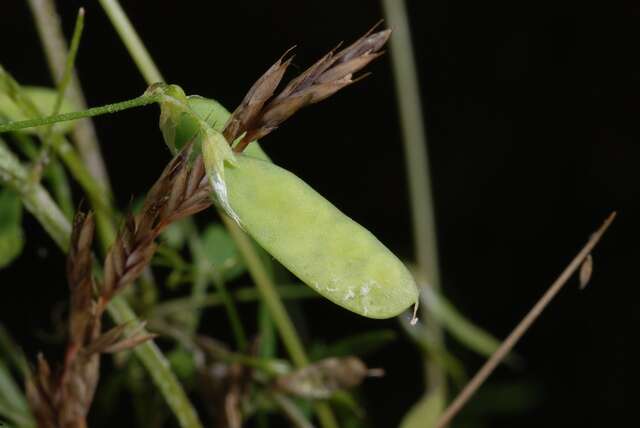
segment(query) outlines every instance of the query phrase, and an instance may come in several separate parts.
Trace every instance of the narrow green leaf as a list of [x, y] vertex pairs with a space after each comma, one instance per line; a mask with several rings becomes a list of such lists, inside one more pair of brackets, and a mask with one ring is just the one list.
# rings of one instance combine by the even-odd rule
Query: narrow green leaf
[[17, 385], [8, 369], [0, 359], [0, 415], [8, 418], [17, 423], [27, 425], [34, 425], [32, 419], [25, 397], [22, 391]]
[[246, 269], [235, 243], [224, 227], [219, 224], [212, 224], [207, 227], [203, 234], [202, 239], [204, 250], [208, 260], [219, 273], [225, 282], [235, 279], [244, 273]]
[[8, 189], [0, 189], [0, 269], [7, 266], [16, 258], [20, 255], [24, 246], [24, 237], [21, 224], [22, 214], [22, 205], [18, 195]]
[[372, 353], [387, 345], [396, 339], [396, 333], [392, 330], [375, 330], [350, 336], [328, 345], [318, 345], [312, 354], [314, 359], [320, 359], [330, 357], [343, 357], [351, 355], [357, 355], [361, 356]]
[[442, 413], [445, 407], [445, 395], [442, 390], [442, 388], [438, 388], [433, 392], [425, 395], [415, 404], [405, 416], [400, 424], [400, 428], [434, 428], [439, 417]]
[[183, 383], [193, 381], [196, 373], [196, 368], [194, 360], [193, 353], [181, 347], [179, 347], [167, 354], [167, 358], [174, 372]]
[[440, 322], [451, 335], [468, 348], [484, 356], [490, 356], [500, 345], [500, 341], [495, 338], [490, 334], [476, 325], [465, 317], [447, 300], [441, 295], [428, 289], [423, 293], [422, 300], [429, 309], [432, 316]]

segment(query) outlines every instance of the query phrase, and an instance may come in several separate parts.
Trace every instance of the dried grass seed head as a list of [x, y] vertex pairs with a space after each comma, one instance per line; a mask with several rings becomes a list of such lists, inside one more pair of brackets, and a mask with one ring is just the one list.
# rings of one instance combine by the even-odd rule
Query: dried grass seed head
[[273, 95], [291, 61], [291, 58], [283, 62], [284, 55], [262, 75], [249, 91], [242, 102], [229, 118], [223, 133], [228, 142], [232, 142], [241, 137], [234, 150], [240, 152], [252, 141], [263, 137], [272, 131], [301, 108], [324, 100], [343, 88], [355, 82], [353, 75], [383, 53], [379, 51], [388, 40], [391, 30], [385, 30], [373, 33], [373, 29], [348, 47], [336, 52], [336, 48], [329, 52], [297, 77], [291, 80], [283, 90], [275, 98]]

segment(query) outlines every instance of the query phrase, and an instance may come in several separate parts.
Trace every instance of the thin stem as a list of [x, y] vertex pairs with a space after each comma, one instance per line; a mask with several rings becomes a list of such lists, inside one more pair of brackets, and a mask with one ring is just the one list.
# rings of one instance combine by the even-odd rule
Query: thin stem
[[[84, 9], [80, 7], [76, 20], [72, 40], [71, 47], [68, 54], [65, 69], [63, 76], [58, 85], [57, 94], [51, 114], [56, 116], [60, 111], [67, 87], [70, 82], [77, 53], [84, 26]], [[32, 181], [39, 181], [41, 177], [44, 168], [49, 161], [50, 148], [52, 139], [50, 138], [53, 132], [53, 125], [49, 125], [44, 134], [45, 136], [42, 147], [32, 169]]]
[[84, 8], [81, 7], [78, 12], [70, 47], [66, 61], [63, 76], [58, 85], [58, 91], [53, 110], [51, 113], [53, 115], [58, 114], [68, 86], [70, 84], [73, 73], [75, 61], [78, 51], [84, 27], [84, 17], [85, 15]]
[[[153, 310], [154, 317], [160, 317], [172, 314], [177, 312], [192, 311], [199, 308], [218, 306], [223, 305], [223, 300], [220, 294], [217, 292], [210, 294], [204, 295], [196, 299], [190, 296], [181, 298], [172, 299], [158, 304]], [[321, 296], [309, 288], [301, 284], [293, 284], [291, 285], [282, 285], [276, 286], [276, 290], [281, 299], [290, 300], [311, 299], [318, 298]], [[235, 301], [242, 303], [247, 303], [254, 302], [261, 299], [261, 294], [253, 287], [246, 286], [240, 288], [232, 293], [230, 293]]]
[[581, 250], [514, 329], [455, 399], [448, 407], [438, 421], [436, 428], [444, 428], [460, 410], [500, 363], [511, 351], [516, 344], [541, 314], [546, 307], [562, 288], [590, 254], [614, 220], [616, 213], [612, 212], [597, 231], [593, 233], [588, 241]]
[[57, 244], [65, 251], [68, 247], [71, 230], [69, 222], [52, 199], [47, 191], [39, 184], [32, 184], [28, 178], [28, 172], [20, 163], [18, 159], [6, 146], [2, 140], [0, 140], [0, 182], [6, 185], [20, 195], [26, 208], [32, 213]]
[[15, 131], [22, 129], [52, 124], [67, 121], [113, 113], [132, 108], [143, 106], [157, 102], [158, 97], [154, 96], [143, 95], [132, 99], [98, 107], [90, 108], [86, 110], [75, 112], [71, 112], [52, 116], [42, 117], [21, 121], [11, 122], [0, 126], [0, 133]]
[[145, 80], [149, 85], [153, 83], [165, 81], [162, 76], [137, 33], [126, 15], [117, 0], [100, 0], [100, 3], [120, 37]]
[[[408, 176], [417, 264], [419, 269], [426, 279], [427, 285], [440, 290], [440, 278], [434, 208], [431, 186], [426, 134], [423, 119], [423, 112], [407, 12], [404, 0], [382, 0], [386, 17], [393, 32], [390, 42], [391, 46], [391, 56], [395, 79], [398, 106], [404, 139], [405, 157]], [[425, 360], [425, 367], [427, 390], [439, 387], [446, 388], [444, 370], [436, 364]], [[443, 343], [442, 330], [423, 305], [422, 310], [425, 328], [429, 329], [430, 336]]]
[[[67, 47], [54, 0], [29, 0], [29, 3], [54, 82], [59, 83], [63, 78], [65, 66], [68, 58]], [[79, 120], [72, 130], [72, 137], [83, 161], [93, 178], [106, 190], [110, 193], [110, 188], [107, 171], [101, 155], [98, 141], [93, 123], [89, 119]], [[83, 110], [88, 107], [78, 79], [74, 70], [72, 74], [67, 96], [79, 109]]]
[[56, 134], [51, 136], [53, 149], [69, 170], [74, 178], [81, 186], [86, 193], [90, 203], [96, 213], [96, 220], [98, 232], [102, 241], [106, 242], [110, 245], [115, 238], [116, 232], [112, 222], [113, 212], [109, 196], [104, 190], [95, 180], [77, 154], [73, 147], [63, 135]]
[[[147, 370], [155, 384], [161, 392], [175, 415], [181, 427], [186, 428], [201, 428], [202, 425], [194, 408], [177, 378], [170, 368], [169, 363], [155, 343], [150, 340], [134, 348], [135, 353]], [[140, 324], [134, 313], [122, 297], [117, 297], [108, 305], [108, 311], [112, 318], [119, 324], [128, 323], [131, 329]]]
[[[26, 170], [0, 140], [0, 182], [7, 185], [20, 194], [26, 207], [38, 220], [62, 250], [67, 253], [70, 244], [71, 226], [44, 188], [38, 184], [31, 183], [28, 179], [28, 174]], [[169, 364], [157, 347], [152, 341], [148, 341], [136, 347], [134, 351], [150, 374], [153, 380], [178, 419], [182, 428], [201, 428], [201, 424], [195, 411], [176, 377], [171, 370]], [[108, 310], [113, 319], [119, 323], [129, 322], [131, 326], [140, 325], [134, 313], [123, 298], [116, 297], [110, 304]]]
[[308, 365], [309, 361], [301, 341], [289, 316], [276, 290], [275, 284], [272, 281], [252, 243], [249, 238], [232, 219], [223, 214], [222, 218], [231, 235], [234, 239], [247, 265], [249, 272], [256, 284], [256, 287], [260, 293], [265, 303], [268, 307], [278, 328], [284, 344], [292, 360], [297, 367], [303, 367]]
[[[49, 136], [43, 128], [36, 128], [37, 136], [46, 144], [48, 139], [56, 153], [63, 161], [74, 177], [81, 185], [87, 194], [91, 203], [95, 210], [99, 235], [110, 244], [115, 236], [115, 230], [111, 222], [112, 218], [111, 206], [108, 192], [99, 185], [76, 153], [74, 149], [64, 136], [57, 133]], [[5, 92], [27, 117], [37, 121], [41, 116], [40, 111], [30, 98], [26, 95], [18, 82], [0, 66], [0, 90]]]
[[[75, 208], [72, 197], [71, 190], [66, 172], [61, 164], [57, 159], [53, 159], [46, 170], [44, 172], [45, 178], [49, 183], [55, 200], [69, 221], [72, 219]], [[37, 159], [38, 153], [35, 143], [28, 135], [24, 133], [17, 132], [12, 135], [16, 141], [18, 147], [30, 160], [34, 161]]]
[[[236, 344], [239, 350], [244, 351], [247, 346], [247, 337], [245, 332], [236, 306], [232, 298], [219, 275], [211, 271], [210, 264], [202, 247], [202, 244], [195, 229], [195, 225], [191, 222], [190, 229], [189, 246], [194, 259], [195, 269], [195, 278], [192, 290], [191, 301], [196, 303], [202, 300], [206, 296], [207, 286], [210, 280], [213, 282], [218, 292], [218, 295], [223, 304], [229, 320]], [[195, 330], [200, 320], [201, 311], [197, 308], [191, 311], [193, 315], [193, 329]]]
[[[309, 361], [301, 341], [293, 324], [272, 281], [250, 239], [231, 218], [221, 213], [224, 222], [245, 260], [248, 270], [254, 281], [263, 301], [266, 305], [277, 327], [283, 343], [295, 365], [300, 368], [307, 366]], [[338, 426], [334, 416], [328, 404], [319, 402], [315, 406], [318, 417], [323, 427], [329, 428]]]

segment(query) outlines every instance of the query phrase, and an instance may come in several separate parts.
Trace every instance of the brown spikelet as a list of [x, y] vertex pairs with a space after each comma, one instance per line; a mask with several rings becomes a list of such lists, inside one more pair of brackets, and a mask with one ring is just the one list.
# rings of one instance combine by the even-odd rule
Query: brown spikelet
[[104, 271], [105, 275], [101, 293], [101, 309], [119, 291], [128, 284], [135, 281], [149, 263], [156, 249], [154, 241], [164, 228], [173, 222], [201, 211], [211, 205], [210, 192], [202, 159], [198, 156], [191, 165], [189, 161], [192, 153], [192, 145], [187, 145], [168, 165], [148, 193], [140, 213], [136, 215], [128, 214], [114, 244], [107, 254]]
[[101, 312], [94, 297], [94, 280], [92, 274], [92, 257], [91, 247], [95, 226], [93, 214], [79, 213], [74, 220], [69, 253], [67, 261], [67, 272], [70, 294], [69, 339], [63, 364], [60, 370], [52, 371], [45, 358], [39, 354], [36, 372], [28, 377], [26, 386], [28, 402], [38, 422], [38, 427], [65, 428], [86, 428], [86, 416], [91, 406], [99, 378], [100, 353], [128, 349], [153, 337], [145, 332], [140, 326], [124, 338], [125, 325], [117, 326], [101, 335]]
[[71, 239], [71, 243], [67, 260], [67, 275], [71, 296], [69, 328], [69, 340], [71, 345], [80, 345], [84, 340], [93, 318], [93, 301], [92, 296], [94, 285], [92, 273], [92, 255], [91, 248], [95, 226], [92, 214], [79, 213], [75, 218]]
[[385, 30], [373, 33], [373, 29], [351, 45], [337, 52], [337, 48], [329, 52], [305, 71], [291, 81], [277, 96], [273, 97], [274, 92], [291, 60], [283, 61], [281, 57], [252, 87], [226, 124], [223, 134], [230, 143], [240, 138], [233, 151], [242, 152], [250, 142], [263, 137], [272, 131], [302, 107], [319, 102], [358, 80], [353, 78], [353, 74], [359, 71], [383, 53], [379, 51], [388, 40], [391, 30]]

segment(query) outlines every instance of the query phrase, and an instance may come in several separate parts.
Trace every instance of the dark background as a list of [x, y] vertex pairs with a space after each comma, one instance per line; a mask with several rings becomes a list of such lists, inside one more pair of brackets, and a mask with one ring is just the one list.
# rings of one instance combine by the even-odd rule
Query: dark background
[[[637, 413], [638, 350], [638, 245], [640, 186], [640, 127], [637, 123], [640, 68], [638, 53], [640, 8], [632, 2], [601, 2], [597, 5], [567, 2], [413, 1], [409, 8], [425, 108], [445, 292], [465, 314], [498, 336], [504, 338], [611, 210], [619, 210], [619, 218], [594, 254], [594, 276], [588, 288], [580, 293], [575, 281], [557, 298], [516, 349], [526, 362], [519, 370], [500, 368], [491, 381], [525, 382], [538, 392], [530, 407], [509, 415], [492, 414], [481, 419], [489, 426], [616, 426]], [[341, 40], [353, 40], [383, 16], [377, 1], [231, 1], [183, 2], [127, 1], [125, 8], [168, 81], [234, 108], [257, 77], [290, 46], [297, 45], [295, 63], [301, 70]], [[389, 59], [387, 55], [368, 68], [374, 75], [321, 104], [307, 109], [263, 141], [263, 147], [279, 163], [299, 175], [350, 216], [367, 227], [400, 256], [411, 257], [412, 245], [402, 146]], [[51, 301], [65, 300], [64, 259], [31, 217], [25, 219], [30, 244], [18, 263], [0, 274], [0, 317], [31, 355], [47, 346], [40, 332], [50, 330]], [[121, 208], [151, 185], [169, 159], [157, 126], [158, 108], [149, 107], [95, 120]], [[66, 32], [70, 35], [78, 6], [86, 7], [86, 25], [77, 65], [90, 106], [131, 98], [143, 92], [146, 86], [96, 1], [59, 1]], [[364, 394], [371, 424], [381, 427], [394, 426], [421, 391], [421, 365], [414, 349], [405, 338], [368, 359], [370, 365], [386, 367], [387, 378], [367, 381]], [[50, 85], [50, 78], [27, 5], [17, 0], [4, 0], [0, 8], [0, 61], [25, 84]], [[365, 320], [321, 300], [307, 305], [310, 336], [328, 341], [375, 326], [397, 328], [395, 322]], [[453, 344], [471, 376], [484, 360]], [[222, 328], [213, 322], [203, 328], [215, 335]]]

